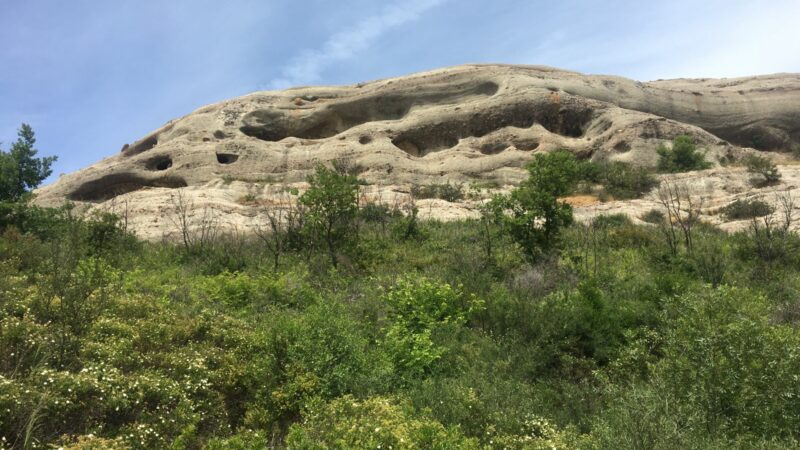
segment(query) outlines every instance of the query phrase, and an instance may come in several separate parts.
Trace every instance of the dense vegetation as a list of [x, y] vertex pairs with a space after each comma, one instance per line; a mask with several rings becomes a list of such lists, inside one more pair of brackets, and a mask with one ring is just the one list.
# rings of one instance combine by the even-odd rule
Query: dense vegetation
[[69, 448], [318, 448], [558, 449], [797, 448], [800, 435], [800, 256], [800, 238], [790, 231], [791, 199], [785, 199], [790, 215], [754, 220], [750, 230], [730, 235], [694, 220], [686, 191], [668, 186], [659, 188], [665, 210], [653, 213], [653, 225], [639, 226], [620, 216], [601, 217], [590, 224], [573, 223], [570, 207], [559, 200], [580, 177], [580, 166], [565, 152], [537, 157], [530, 167], [533, 177], [508, 196], [488, 202], [483, 219], [450, 223], [418, 222], [413, 213], [400, 214], [380, 205], [355, 206], [358, 180], [350, 174], [319, 168], [295, 207], [254, 238], [191, 232], [177, 245], [152, 244], [133, 239], [112, 214], [78, 218], [69, 207], [46, 211], [21, 202], [4, 205], [0, 241], [0, 446], [18, 448], [54, 446]]

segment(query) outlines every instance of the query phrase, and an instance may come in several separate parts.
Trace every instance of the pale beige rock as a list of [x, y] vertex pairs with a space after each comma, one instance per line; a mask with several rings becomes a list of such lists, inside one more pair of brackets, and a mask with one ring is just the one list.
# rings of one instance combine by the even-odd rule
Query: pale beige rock
[[[192, 215], [198, 222], [210, 212], [223, 229], [249, 232], [263, 222], [262, 210], [288, 187], [303, 188], [303, 182], [315, 165], [343, 158], [362, 168], [360, 177], [371, 183], [368, 195], [386, 202], [407, 202], [410, 185], [426, 183], [489, 181], [507, 187], [525, 178], [524, 164], [537, 152], [563, 148], [594, 159], [620, 160], [651, 167], [657, 162], [655, 147], [683, 133], [693, 136], [712, 162], [739, 158], [754, 146], [770, 150], [788, 150], [800, 143], [800, 74], [787, 74], [723, 80], [672, 80], [643, 83], [612, 76], [591, 76], [545, 67], [493, 65], [468, 65], [343, 87], [308, 87], [276, 92], [261, 92], [207, 106], [169, 123], [114, 155], [38, 190], [37, 203], [53, 206], [70, 200], [88, 209], [127, 211], [129, 227], [142, 237], [156, 239], [175, 232], [171, 217], [176, 191], [193, 204]], [[721, 201], [750, 192], [741, 170], [717, 169], [686, 177], [703, 177], [716, 186], [708, 192]], [[418, 202], [421, 217], [448, 219], [474, 216], [476, 212], [469, 202], [457, 206], [438, 200]], [[636, 214], [646, 200], [578, 208], [578, 217], [588, 217], [601, 211], [629, 210]], [[794, 168], [786, 168], [785, 180], [794, 180]], [[745, 189], [738, 194], [720, 194], [731, 189]]]

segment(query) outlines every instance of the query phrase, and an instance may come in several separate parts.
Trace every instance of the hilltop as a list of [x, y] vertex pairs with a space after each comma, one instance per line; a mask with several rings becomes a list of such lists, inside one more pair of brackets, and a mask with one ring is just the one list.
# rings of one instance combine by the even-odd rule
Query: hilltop
[[[158, 239], [176, 231], [166, 216], [174, 208], [176, 193], [194, 209], [212, 211], [220, 227], [248, 231], [261, 222], [264, 209], [281, 202], [290, 188], [303, 189], [305, 179], [317, 164], [339, 160], [356, 171], [365, 184], [364, 199], [395, 205], [408, 201], [413, 187], [444, 183], [485, 186], [501, 190], [526, 178], [524, 166], [535, 153], [564, 148], [592, 161], [620, 161], [651, 168], [657, 163], [656, 148], [680, 135], [691, 136], [714, 167], [705, 173], [679, 177], [700, 187], [708, 198], [708, 221], [722, 223], [712, 212], [735, 199], [753, 194], [743, 169], [730, 166], [747, 154], [761, 152], [780, 163], [785, 182], [767, 191], [792, 189], [800, 176], [787, 155], [800, 144], [800, 74], [781, 74], [729, 79], [684, 79], [641, 82], [613, 76], [587, 75], [541, 66], [467, 65], [342, 87], [307, 87], [256, 93], [206, 106], [169, 123], [130, 144], [125, 144], [120, 152], [38, 190], [38, 203], [49, 207], [71, 201], [88, 209], [100, 209], [126, 215], [129, 228], [144, 238]], [[652, 207], [653, 199], [604, 203], [592, 198], [576, 204], [578, 217], [592, 217], [598, 212], [627, 212], [634, 216]], [[474, 216], [474, 203], [420, 200], [422, 215], [444, 219]]]

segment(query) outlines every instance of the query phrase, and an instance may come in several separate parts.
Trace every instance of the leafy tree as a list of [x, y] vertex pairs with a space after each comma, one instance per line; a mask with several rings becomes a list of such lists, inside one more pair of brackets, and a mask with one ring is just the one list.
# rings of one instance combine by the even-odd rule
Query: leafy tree
[[573, 154], [561, 150], [547, 154], [537, 154], [534, 159], [528, 166], [529, 178], [507, 196], [496, 196], [492, 201], [498, 214], [498, 219], [511, 236], [522, 248], [527, 259], [533, 261], [549, 251], [556, 245], [560, 230], [573, 222], [572, 206], [558, 199], [571, 192], [579, 177], [579, 166]]
[[53, 156], [36, 158], [37, 151], [34, 147], [35, 141], [34, 133], [29, 124], [22, 124], [18, 131], [18, 139], [12, 146], [9, 152], [0, 150], [0, 201], [16, 201], [22, 198], [26, 193], [35, 188], [52, 173], [51, 165], [57, 158]]
[[307, 213], [305, 225], [307, 231], [315, 241], [319, 240], [325, 245], [334, 268], [338, 265], [337, 254], [341, 249], [354, 244], [358, 236], [356, 224], [358, 215], [358, 201], [359, 185], [356, 176], [340, 173], [319, 164], [314, 174], [307, 178], [311, 186], [299, 199], [300, 203], [307, 208]]
[[710, 163], [706, 162], [704, 152], [698, 151], [696, 146], [692, 137], [686, 135], [682, 135], [674, 138], [671, 149], [662, 144], [656, 149], [659, 156], [658, 167], [658, 171], [665, 172], [674, 173], [705, 169], [710, 167]]

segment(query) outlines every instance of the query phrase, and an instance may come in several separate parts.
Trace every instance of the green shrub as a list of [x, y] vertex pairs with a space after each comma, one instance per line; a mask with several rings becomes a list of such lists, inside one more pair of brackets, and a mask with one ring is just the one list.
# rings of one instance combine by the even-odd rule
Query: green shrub
[[414, 198], [419, 199], [438, 198], [450, 202], [456, 202], [462, 200], [464, 197], [464, 189], [462, 185], [458, 184], [452, 184], [448, 183], [423, 185], [415, 185], [411, 187], [411, 194]]
[[363, 395], [382, 389], [389, 378], [391, 371], [391, 364], [388, 358], [375, 344], [360, 323], [352, 317], [342, 305], [335, 301], [315, 303], [301, 313], [290, 311], [274, 312], [270, 319], [273, 323], [264, 333], [261, 353], [249, 368], [249, 378], [259, 381], [245, 417], [245, 424], [253, 429], [275, 429], [282, 433], [298, 416], [303, 407], [313, 398], [332, 399], [346, 394]]
[[770, 309], [766, 298], [749, 290], [726, 287], [687, 294], [671, 302], [667, 311], [671, 330], [667, 333], [664, 349], [665, 358], [657, 367], [658, 376], [664, 380], [665, 387], [676, 403], [696, 408], [699, 414], [698, 425], [711, 432], [726, 430], [736, 434], [752, 434], [758, 436], [796, 436], [796, 430], [800, 429], [800, 386], [796, 381], [796, 375], [800, 369], [800, 352], [791, 349], [800, 349], [800, 335], [794, 327], [772, 325], [769, 321]]
[[314, 404], [304, 416], [302, 423], [292, 426], [286, 441], [288, 448], [300, 449], [323, 448], [348, 448], [421, 449], [478, 449], [477, 441], [464, 437], [458, 428], [445, 428], [442, 424], [422, 415], [415, 414], [409, 405], [384, 397], [371, 397], [364, 400], [358, 400], [348, 395], [327, 404]]
[[418, 378], [430, 372], [435, 362], [441, 358], [445, 349], [434, 342], [433, 336], [444, 329], [452, 331], [465, 323], [470, 314], [481, 308], [481, 302], [474, 298], [468, 296], [447, 284], [437, 283], [424, 278], [419, 279], [403, 278], [396, 285], [384, 295], [383, 299], [389, 307], [389, 317], [391, 322], [386, 331], [386, 345], [401, 377], [407, 380]]
[[673, 140], [671, 148], [669, 148], [663, 144], [659, 145], [657, 152], [659, 156], [658, 167], [658, 171], [671, 173], [701, 170], [711, 167], [711, 164], [705, 160], [705, 153], [698, 150], [693, 139], [689, 136], [683, 135], [677, 137]]
[[625, 199], [638, 198], [651, 191], [654, 187], [658, 185], [658, 180], [652, 175], [648, 169], [620, 162], [613, 162], [605, 168], [602, 182], [607, 192], [616, 199]]
[[665, 215], [663, 211], [659, 209], [651, 209], [644, 213], [640, 218], [644, 222], [652, 224], [659, 224], [663, 223], [665, 219]]
[[392, 219], [402, 215], [398, 210], [389, 208], [388, 206], [382, 204], [372, 203], [367, 203], [359, 209], [359, 216], [365, 223], [375, 223], [383, 225], [387, 224]]
[[774, 212], [774, 207], [767, 203], [761, 200], [742, 199], [738, 199], [722, 208], [721, 212], [727, 220], [739, 220], [750, 219], [758, 217], [768, 216]]
[[649, 169], [619, 161], [597, 163], [589, 162], [581, 163], [581, 179], [589, 181], [603, 185], [604, 193], [618, 199], [628, 199], [639, 198], [650, 191], [658, 185], [658, 181]]
[[757, 155], [751, 155], [746, 158], [744, 162], [748, 172], [752, 174], [760, 176], [760, 179], [754, 180], [754, 184], [762, 186], [775, 184], [779, 182], [781, 175], [775, 163], [770, 159], [766, 157]]

